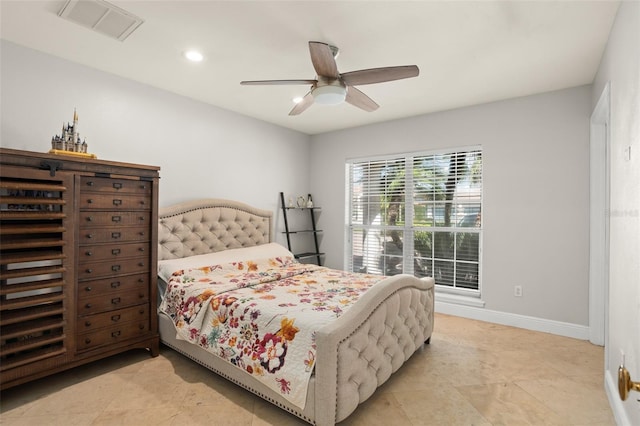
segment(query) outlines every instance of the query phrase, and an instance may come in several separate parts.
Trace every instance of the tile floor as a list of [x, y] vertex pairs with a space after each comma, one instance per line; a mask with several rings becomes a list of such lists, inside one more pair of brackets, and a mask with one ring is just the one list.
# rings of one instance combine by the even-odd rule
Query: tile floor
[[[578, 340], [439, 314], [435, 321], [436, 328], [430, 345], [420, 350], [367, 401], [340, 425], [592, 425], [615, 425], [614, 419], [606, 398], [603, 381], [603, 348]], [[8, 426], [35, 425], [184, 425], [302, 425], [306, 424], [167, 348], [162, 346], [160, 357], [150, 358], [145, 351], [132, 351], [4, 391], [1, 396], [0, 424]]]

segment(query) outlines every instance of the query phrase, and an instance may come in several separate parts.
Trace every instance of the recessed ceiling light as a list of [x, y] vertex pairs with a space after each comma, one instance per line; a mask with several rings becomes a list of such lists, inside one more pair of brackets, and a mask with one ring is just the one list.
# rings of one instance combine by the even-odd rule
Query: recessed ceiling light
[[204, 56], [199, 52], [195, 50], [189, 50], [184, 52], [184, 56], [189, 60], [193, 62], [201, 62], [204, 58]]
[[302, 103], [303, 98], [301, 97], [296, 97], [291, 100], [296, 104], [300, 103], [301, 101]]

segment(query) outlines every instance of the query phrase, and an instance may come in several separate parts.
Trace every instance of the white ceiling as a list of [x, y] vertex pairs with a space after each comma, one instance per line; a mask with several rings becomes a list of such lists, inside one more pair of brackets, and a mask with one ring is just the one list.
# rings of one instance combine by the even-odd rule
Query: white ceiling
[[[612, 1], [277, 1], [135, 1], [113, 0], [114, 4], [142, 18], [144, 22], [129, 38], [121, 42], [60, 18], [56, 15], [67, 1], [1, 0], [1, 37], [12, 42], [301, 132], [313, 134], [592, 83], [620, 2]], [[305, 95], [308, 86], [240, 86], [240, 80], [285, 79], [314, 79], [315, 75], [308, 52], [310, 40], [329, 43], [341, 48], [337, 63], [340, 72], [376, 67], [417, 64], [420, 69], [420, 77], [358, 87], [381, 106], [376, 112], [365, 112], [347, 104], [332, 106], [314, 105], [300, 116], [289, 116], [293, 97]], [[188, 48], [198, 48], [205, 54], [205, 61], [199, 64], [188, 63], [181, 55]]]

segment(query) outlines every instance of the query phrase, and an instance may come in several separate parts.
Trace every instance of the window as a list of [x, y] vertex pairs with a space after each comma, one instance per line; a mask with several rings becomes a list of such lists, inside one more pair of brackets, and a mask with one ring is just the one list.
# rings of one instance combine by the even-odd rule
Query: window
[[440, 287], [475, 293], [479, 292], [480, 256], [482, 234], [481, 219], [482, 195], [482, 153], [480, 149], [467, 149], [451, 152], [406, 154], [383, 158], [351, 160], [347, 162], [347, 264], [350, 271], [389, 275], [408, 273], [419, 277], [433, 276]]

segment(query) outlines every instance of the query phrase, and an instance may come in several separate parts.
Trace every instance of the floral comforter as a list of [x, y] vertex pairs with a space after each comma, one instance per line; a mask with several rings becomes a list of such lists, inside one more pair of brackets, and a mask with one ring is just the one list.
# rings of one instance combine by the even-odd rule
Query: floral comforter
[[169, 278], [167, 290], [159, 309], [172, 318], [179, 338], [192, 342], [224, 359], [255, 377], [297, 406], [304, 408], [309, 380], [314, 366], [316, 353], [315, 332], [342, 314], [369, 288], [384, 277], [349, 273], [318, 266], [299, 263], [290, 257], [276, 257], [175, 271]]

